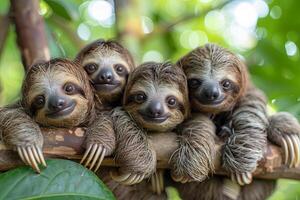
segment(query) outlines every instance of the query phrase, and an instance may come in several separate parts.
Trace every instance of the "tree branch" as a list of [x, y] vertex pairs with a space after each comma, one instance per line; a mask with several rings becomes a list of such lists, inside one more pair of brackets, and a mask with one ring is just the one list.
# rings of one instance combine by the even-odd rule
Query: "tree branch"
[[48, 47], [43, 18], [39, 13], [39, 0], [11, 0], [12, 17], [15, 25], [17, 36], [17, 42], [21, 52], [22, 56], [22, 60], [23, 64], [26, 69], [36, 62], [45, 61], [50, 60], [50, 55]]
[[[84, 129], [78, 128], [73, 129], [43, 129], [44, 141], [45, 142], [43, 151], [47, 158], [59, 158], [70, 159], [78, 161], [81, 159], [84, 149], [81, 147], [84, 140]], [[270, 179], [286, 178], [300, 180], [300, 168], [294, 168], [290, 169], [282, 164], [282, 156], [280, 148], [274, 145], [268, 144], [264, 158], [260, 161], [257, 169], [254, 174], [255, 178]], [[178, 145], [177, 142], [176, 134], [172, 133], [166, 133], [162, 134], [156, 134], [150, 137], [150, 139], [157, 153], [158, 165], [159, 168], [168, 168], [168, 162], [170, 157]], [[0, 143], [0, 170], [3, 171], [13, 168], [22, 164], [16, 153], [2, 143]], [[223, 175], [227, 174], [224, 169], [221, 168], [220, 149], [223, 144], [217, 141], [216, 147], [219, 152], [219, 157], [215, 160], [216, 174]], [[114, 167], [115, 165], [113, 158], [106, 158], [103, 162], [102, 166], [109, 166]]]
[[154, 31], [146, 36], [146, 38], [150, 37], [154, 35], [165, 33], [171, 31], [175, 26], [184, 22], [186, 22], [193, 19], [203, 17], [209, 12], [213, 10], [219, 9], [223, 7], [232, 1], [233, 0], [225, 0], [225, 1], [219, 4], [214, 7], [204, 10], [201, 12], [194, 14], [189, 14], [178, 19], [172, 22], [166, 22], [162, 23], [155, 27]]

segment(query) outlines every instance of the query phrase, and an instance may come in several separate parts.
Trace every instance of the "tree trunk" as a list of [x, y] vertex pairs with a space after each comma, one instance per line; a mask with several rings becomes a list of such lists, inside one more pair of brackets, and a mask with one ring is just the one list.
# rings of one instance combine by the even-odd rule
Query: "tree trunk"
[[39, 13], [39, 0], [11, 0], [11, 5], [12, 15], [16, 30], [17, 36], [17, 42], [21, 52], [23, 64], [26, 70], [33, 64], [38, 63], [36, 62], [46, 61], [50, 59], [50, 55], [48, 47], [43, 18]]
[[[71, 159], [77, 161], [81, 159], [84, 149], [81, 147], [84, 140], [84, 129], [78, 128], [73, 129], [43, 129], [44, 141], [44, 147], [43, 151], [47, 158], [60, 158]], [[271, 179], [286, 178], [300, 180], [300, 168], [288, 168], [282, 164], [282, 154], [280, 148], [272, 144], [268, 144], [264, 158], [260, 161], [257, 169], [254, 174], [254, 178]], [[178, 146], [175, 133], [165, 133], [163, 134], [159, 134], [153, 135], [150, 139], [157, 153], [158, 164], [158, 168], [169, 168], [168, 162], [171, 155]], [[2, 143], [0, 143], [0, 170], [7, 170], [23, 164], [16, 153]], [[217, 144], [218, 156], [215, 161], [216, 170], [215, 174], [223, 175], [227, 174], [221, 166], [220, 149], [222, 145], [219, 141]], [[109, 166], [114, 167], [116, 166], [113, 158], [106, 158], [103, 162], [102, 166]]]

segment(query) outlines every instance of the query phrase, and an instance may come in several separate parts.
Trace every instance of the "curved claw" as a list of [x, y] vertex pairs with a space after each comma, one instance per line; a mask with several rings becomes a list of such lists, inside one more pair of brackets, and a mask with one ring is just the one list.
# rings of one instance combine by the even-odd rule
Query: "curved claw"
[[131, 173], [124, 174], [122, 175], [118, 175], [117, 172], [110, 171], [110, 175], [113, 180], [117, 182], [123, 182], [130, 177]]
[[[103, 145], [99, 144], [92, 144], [88, 146], [88, 148], [85, 153], [81, 161], [80, 160], [80, 164], [84, 163], [85, 168], [86, 167], [90, 164], [89, 169], [95, 172], [98, 170], [104, 158], [106, 151], [106, 150]], [[97, 163], [97, 165], [95, 164]], [[95, 166], [96, 165], [96, 168]]]
[[179, 182], [184, 184], [185, 183], [193, 181], [189, 178], [190, 177], [176, 175], [176, 177], [172, 172], [171, 177], [175, 182]]
[[285, 137], [289, 150], [289, 167], [291, 168], [295, 159], [294, 150], [294, 148], [291, 138], [288, 136]]
[[250, 172], [247, 172], [243, 173], [240, 174], [236, 173], [231, 174], [231, 179], [232, 181], [237, 183], [242, 186], [248, 184], [250, 184], [252, 181], [252, 174]]
[[281, 141], [284, 149], [285, 159], [284, 164], [287, 164], [288, 163], [289, 155], [288, 157], [289, 153], [289, 152], [287, 144], [284, 138], [282, 138]]
[[41, 172], [39, 166], [37, 165], [41, 164], [45, 166], [46, 168], [46, 163], [44, 159], [43, 155], [40, 148], [39, 148], [35, 145], [33, 146], [29, 146], [25, 147], [19, 146], [17, 148], [18, 153], [20, 157], [24, 163], [31, 166], [35, 171], [39, 173]]
[[300, 162], [300, 139], [298, 135], [294, 135], [284, 135], [281, 140], [282, 141], [282, 145], [284, 150], [285, 158], [284, 164], [287, 165], [288, 165], [289, 168], [299, 166]]
[[151, 181], [152, 191], [157, 194], [160, 195], [164, 189], [163, 176], [163, 171], [158, 171], [154, 173], [151, 177]]

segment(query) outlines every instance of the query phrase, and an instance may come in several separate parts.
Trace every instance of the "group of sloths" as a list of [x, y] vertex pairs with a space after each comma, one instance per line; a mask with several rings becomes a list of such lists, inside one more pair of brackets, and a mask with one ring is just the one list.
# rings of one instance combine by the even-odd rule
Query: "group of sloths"
[[[265, 95], [251, 83], [246, 65], [235, 54], [215, 44], [209, 44], [195, 49], [182, 57], [174, 64], [167, 62], [147, 62], [136, 67], [129, 51], [118, 43], [114, 41], [97, 40], [81, 50], [73, 61], [65, 59], [54, 59], [31, 66], [25, 77], [22, 90], [22, 98], [18, 103], [0, 108], [0, 130], [1, 138], [6, 145], [14, 149], [25, 164], [30, 165], [35, 171], [40, 172], [39, 165], [47, 166], [42, 153], [43, 137], [40, 127], [86, 127], [85, 153], [81, 162], [95, 172], [113, 192], [117, 199], [166, 199], [165, 185], [170, 185], [177, 189], [182, 199], [234, 199], [266, 199], [275, 188], [275, 180], [252, 180], [252, 175], [266, 148], [267, 139], [283, 148], [285, 159], [285, 164], [289, 167], [297, 167], [300, 162], [300, 127], [296, 118], [286, 112], [268, 116], [266, 110], [267, 101]], [[178, 135], [178, 149], [170, 156], [170, 170], [156, 169], [156, 154], [149, 138], [152, 134], [174, 132]], [[216, 155], [215, 137], [224, 142], [221, 153], [222, 165], [231, 178], [214, 175], [210, 176], [214, 171], [214, 159]], [[105, 156], [114, 156], [118, 169], [99, 167]]]

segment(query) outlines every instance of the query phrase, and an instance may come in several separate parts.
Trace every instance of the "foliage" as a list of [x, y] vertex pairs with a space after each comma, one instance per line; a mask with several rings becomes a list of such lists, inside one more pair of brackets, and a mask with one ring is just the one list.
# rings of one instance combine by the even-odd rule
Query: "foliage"
[[52, 159], [54, 160], [47, 160], [48, 167], [43, 170], [41, 174], [37, 174], [29, 167], [22, 167], [0, 174], [0, 200], [27, 199], [49, 199], [54, 200], [67, 199], [78, 200], [76, 199], [87, 200], [114, 200], [113, 193], [100, 181], [96, 175], [82, 166], [74, 162], [66, 160]]
[[[247, 63], [254, 83], [264, 91], [269, 98], [269, 106], [271, 111], [279, 111], [284, 110], [292, 113], [300, 120], [300, 80], [298, 76], [300, 72], [299, 48], [300, 42], [299, 34], [300, 30], [299, 13], [300, 1], [287, 0], [283, 1], [277, 0], [242, 0], [230, 1], [224, 4], [224, 0], [156, 0], [150, 1], [122, 0], [116, 14], [113, 0], [92, 0], [88, 1], [78, 0], [61, 1], [57, 0], [42, 0], [40, 4], [41, 8], [40, 12], [45, 20], [48, 39], [52, 57], [66, 56], [72, 59], [83, 45], [98, 38], [116, 38], [123, 42], [134, 55], [137, 64], [151, 60], [157, 61], [166, 60], [176, 61], [179, 57], [197, 46], [210, 42], [218, 43], [230, 49], [241, 56]], [[15, 42], [15, 28], [11, 27], [0, 62], [0, 78], [2, 89], [0, 96], [0, 104], [6, 104], [18, 98], [22, 79], [24, 74]], [[290, 187], [288, 182], [284, 181], [279, 183], [279, 191], [284, 187], [295, 197], [299, 196], [297, 187], [292, 187], [297, 183], [293, 182]], [[0, 15], [8, 12], [8, 1], [0, 1]], [[273, 199], [277, 198], [277, 192]]]

